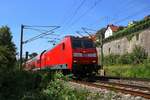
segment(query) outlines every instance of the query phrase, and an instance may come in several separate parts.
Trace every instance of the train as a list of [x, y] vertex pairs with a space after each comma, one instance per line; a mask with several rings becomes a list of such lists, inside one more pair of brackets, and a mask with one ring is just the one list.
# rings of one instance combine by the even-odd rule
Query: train
[[94, 73], [97, 73], [100, 67], [98, 64], [98, 56], [97, 52], [96, 47], [92, 39], [85, 37], [84, 37], [66, 36], [65, 36], [63, 40], [52, 48], [52, 49], [45, 51], [39, 55], [27, 61], [24, 69], [27, 70], [31, 70], [33, 71], [50, 69], [51, 70], [60, 70], [66, 73], [72, 73], [75, 75], [90, 75]]

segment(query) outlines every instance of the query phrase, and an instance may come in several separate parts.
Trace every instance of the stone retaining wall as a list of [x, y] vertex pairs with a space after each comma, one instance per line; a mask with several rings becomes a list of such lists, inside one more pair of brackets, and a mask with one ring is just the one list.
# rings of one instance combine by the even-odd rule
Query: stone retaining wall
[[[135, 46], [135, 45], [143, 47], [150, 57], [150, 28], [147, 29], [142, 31], [138, 34], [132, 37], [130, 41], [127, 37], [125, 37], [118, 39], [105, 43], [103, 47], [104, 55], [105, 56], [111, 54], [117, 54], [121, 55], [128, 52], [129, 53], [131, 53], [133, 49]], [[97, 48], [99, 55], [100, 57], [100, 48]]]

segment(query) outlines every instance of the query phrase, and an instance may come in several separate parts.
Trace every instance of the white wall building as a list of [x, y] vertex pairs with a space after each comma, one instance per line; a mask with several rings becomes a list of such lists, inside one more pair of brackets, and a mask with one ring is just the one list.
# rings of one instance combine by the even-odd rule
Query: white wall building
[[108, 25], [106, 30], [105, 33], [105, 38], [109, 38], [108, 37], [113, 35], [113, 31], [114, 32], [118, 31], [119, 27], [112, 24], [110, 25]]
[[107, 37], [112, 36], [113, 31], [112, 31], [110, 27], [109, 26], [105, 32], [105, 38], [109, 38]]

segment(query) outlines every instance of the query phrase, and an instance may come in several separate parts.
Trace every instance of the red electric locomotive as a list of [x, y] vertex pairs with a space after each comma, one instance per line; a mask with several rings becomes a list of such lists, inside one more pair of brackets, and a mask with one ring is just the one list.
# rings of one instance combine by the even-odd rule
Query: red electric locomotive
[[92, 72], [97, 72], [98, 68], [99, 70], [98, 62], [98, 58], [96, 48], [92, 40], [88, 38], [82, 38], [71, 36], [66, 36], [63, 40], [52, 49], [47, 51], [41, 55], [32, 59], [31, 60], [27, 62], [26, 67], [28, 67], [28, 69], [32, 68], [32, 70], [45, 69], [49, 68], [52, 69], [60, 69], [66, 72], [71, 72], [75, 74], [85, 74], [83, 75], [94, 73]]

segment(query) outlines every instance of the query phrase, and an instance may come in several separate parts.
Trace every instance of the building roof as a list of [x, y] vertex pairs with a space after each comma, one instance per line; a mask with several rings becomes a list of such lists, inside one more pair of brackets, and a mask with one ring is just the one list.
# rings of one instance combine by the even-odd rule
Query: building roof
[[96, 34], [92, 34], [89, 38], [90, 38], [94, 41], [96, 41]]
[[113, 32], [114, 32], [118, 31], [119, 27], [112, 24], [111, 24], [107, 26], [107, 28], [110, 27]]
[[143, 18], [146, 20], [150, 18], [150, 15], [148, 15]]

